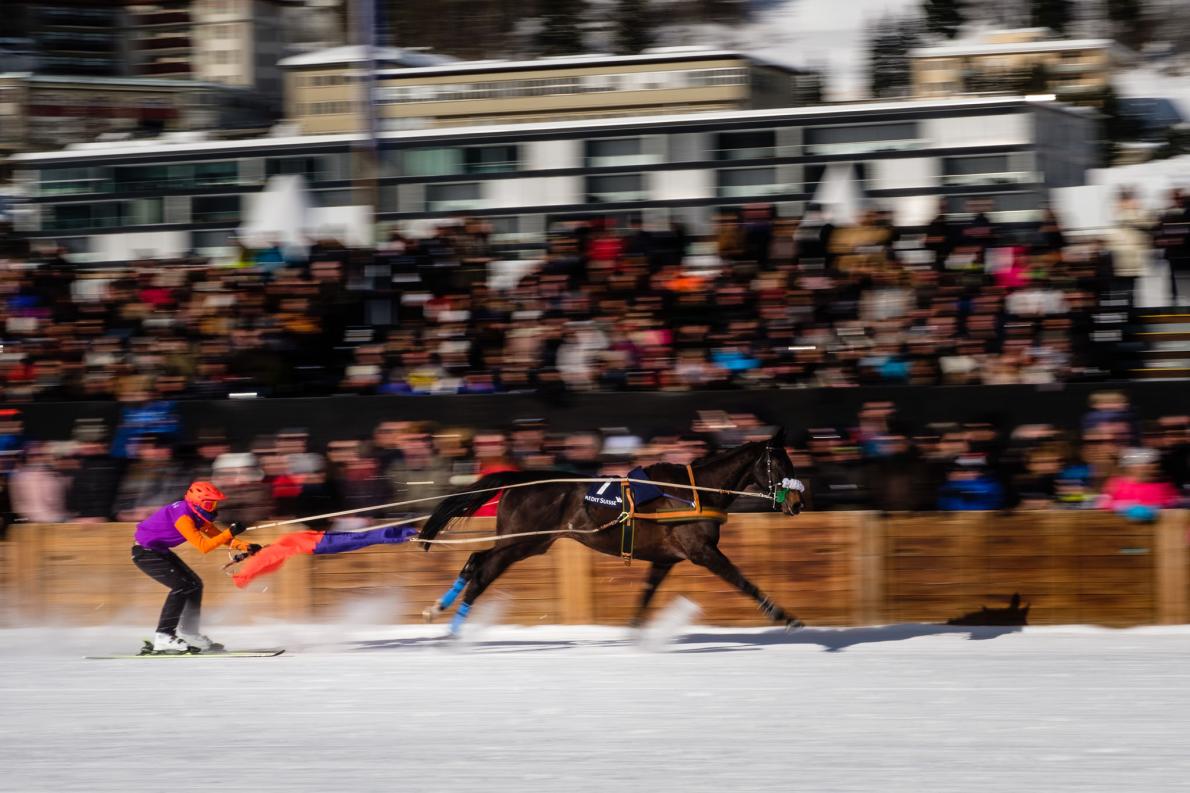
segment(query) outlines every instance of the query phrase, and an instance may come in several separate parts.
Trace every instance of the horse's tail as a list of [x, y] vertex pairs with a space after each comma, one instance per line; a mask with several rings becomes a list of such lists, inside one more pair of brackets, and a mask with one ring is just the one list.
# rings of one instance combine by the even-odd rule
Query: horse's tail
[[[445, 498], [427, 519], [418, 535], [418, 539], [433, 539], [454, 520], [471, 516], [496, 495], [498, 489], [513, 485], [545, 480], [566, 475], [557, 472], [545, 471], [508, 471], [489, 474], [476, 481], [471, 490]], [[431, 543], [423, 543], [424, 550], [428, 551], [431, 547]]]

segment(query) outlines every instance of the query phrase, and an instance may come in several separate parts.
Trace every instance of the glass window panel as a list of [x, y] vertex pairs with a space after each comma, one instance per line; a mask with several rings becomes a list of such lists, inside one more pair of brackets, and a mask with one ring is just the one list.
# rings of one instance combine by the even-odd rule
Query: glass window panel
[[426, 185], [426, 198], [427, 208], [431, 211], [451, 211], [476, 208], [481, 200], [481, 191], [479, 183], [451, 183], [449, 184], [434, 184]]
[[461, 150], [457, 148], [422, 148], [402, 151], [403, 174], [413, 176], [423, 176], [446, 175], [462, 172], [463, 159]]
[[587, 178], [587, 186], [588, 200], [594, 202], [611, 202], [644, 200], [647, 196], [644, 189], [642, 174], [625, 174], [624, 175], [594, 176]]
[[751, 131], [727, 133], [721, 133], [716, 136], [716, 159], [722, 160], [766, 158], [775, 156], [775, 131], [771, 130]]
[[519, 157], [518, 147], [514, 145], [502, 146], [475, 147], [464, 149], [463, 154], [466, 173], [476, 173], [508, 171], [517, 169]]
[[235, 194], [230, 196], [197, 196], [193, 198], [192, 209], [192, 219], [196, 222], [225, 222], [238, 221], [240, 216], [240, 196]]

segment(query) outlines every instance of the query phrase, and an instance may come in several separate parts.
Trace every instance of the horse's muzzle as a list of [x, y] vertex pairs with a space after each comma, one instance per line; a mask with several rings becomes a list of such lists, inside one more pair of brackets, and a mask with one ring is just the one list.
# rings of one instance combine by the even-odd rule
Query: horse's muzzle
[[791, 493], [781, 505], [781, 511], [785, 514], [791, 516], [797, 516], [802, 510], [804, 505], [799, 494]]

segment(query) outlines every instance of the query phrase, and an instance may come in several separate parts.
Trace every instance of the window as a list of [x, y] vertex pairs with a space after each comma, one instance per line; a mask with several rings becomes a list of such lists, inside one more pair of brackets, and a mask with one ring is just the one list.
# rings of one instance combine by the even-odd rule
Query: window
[[627, 174], [625, 175], [597, 176], [587, 177], [587, 203], [639, 201], [647, 199], [647, 194], [644, 188], [643, 178], [641, 174]]
[[216, 162], [190, 163], [171, 165], [122, 166], [114, 169], [113, 180], [117, 192], [135, 192], [185, 190], [191, 187], [236, 184], [239, 180], [238, 165], [237, 161], [220, 161]]
[[420, 148], [401, 151], [402, 174], [412, 176], [429, 176], [454, 174], [462, 172], [462, 150], [457, 148]]
[[43, 196], [82, 194], [107, 192], [111, 186], [105, 177], [106, 169], [92, 168], [53, 168], [40, 171], [39, 194]]
[[775, 131], [771, 130], [721, 133], [716, 136], [716, 149], [714, 159], [720, 160], [758, 159], [775, 157], [776, 153]]
[[268, 158], [266, 165], [266, 176], [271, 177], [277, 175], [300, 175], [312, 181], [318, 181], [323, 178], [324, 168], [323, 163], [320, 157], [286, 157], [284, 158]]
[[341, 190], [315, 190], [311, 194], [317, 207], [324, 207], [349, 206], [353, 204], [353, 192], [349, 189], [343, 189]]
[[467, 173], [471, 174], [515, 171], [519, 164], [519, 147], [514, 145], [502, 146], [435, 148], [420, 148], [403, 150], [400, 155], [402, 167], [400, 175], [417, 176], [437, 176]]
[[778, 183], [777, 169], [773, 167], [749, 168], [727, 169], [718, 171], [718, 196], [725, 197], [764, 196], [795, 192], [791, 186]]
[[52, 207], [52, 218], [47, 224], [46, 230], [52, 231], [91, 228], [104, 228], [125, 225], [126, 208], [123, 202], [110, 201], [112, 202], [73, 204], [60, 204]]
[[192, 201], [192, 220], [197, 223], [216, 222], [238, 222], [240, 218], [240, 195], [224, 195], [222, 196], [195, 196]]
[[163, 204], [163, 198], [144, 198], [127, 201], [128, 214], [127, 221], [130, 225], [152, 225], [164, 223]]
[[919, 144], [916, 124], [912, 122], [882, 124], [865, 124], [842, 127], [819, 127], [806, 129], [806, 142], [809, 153], [823, 155], [849, 154], [910, 149], [917, 148]]
[[191, 235], [191, 243], [193, 248], [200, 252], [230, 248], [234, 246], [234, 232], [226, 230], [209, 230], [205, 231], [194, 231]]
[[1028, 163], [1029, 155], [985, 155], [965, 157], [949, 157], [943, 159], [943, 184], [950, 185], [1004, 184], [1016, 184], [1034, 181], [1036, 177]]
[[465, 183], [433, 184], [426, 185], [426, 201], [427, 211], [446, 212], [475, 209], [480, 207], [482, 202], [481, 193], [481, 185], [477, 182]]
[[989, 204], [985, 210], [991, 220], [999, 222], [1025, 222], [1039, 219], [1041, 199], [1037, 194], [1029, 192], [1020, 193], [1003, 193], [987, 195], [956, 195], [947, 197], [947, 211], [951, 213], [972, 213], [978, 207]]
[[500, 172], [516, 170], [518, 165], [519, 157], [518, 146], [499, 146], [477, 147], [464, 149], [463, 160], [465, 173], [479, 173]]
[[617, 138], [615, 139], [598, 139], [586, 141], [586, 163], [588, 167], [632, 166], [657, 162], [661, 159], [657, 155], [644, 152], [643, 138]]

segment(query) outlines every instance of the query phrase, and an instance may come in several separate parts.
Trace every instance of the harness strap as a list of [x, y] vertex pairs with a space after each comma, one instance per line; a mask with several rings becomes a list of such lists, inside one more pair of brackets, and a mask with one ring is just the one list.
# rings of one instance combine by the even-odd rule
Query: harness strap
[[628, 517], [622, 522], [621, 549], [621, 556], [626, 566], [631, 565], [634, 550], [635, 524], [633, 517], [635, 510], [635, 503], [631, 491], [631, 486], [626, 482], [621, 484], [623, 501]]
[[[687, 510], [660, 511], [656, 512], [637, 512], [634, 505], [627, 501], [623, 502], [628, 506], [630, 517], [649, 520], [662, 523], [682, 522], [694, 519], [705, 520], [710, 520], [720, 523], [727, 522], [727, 513], [721, 510], [702, 507], [700, 493], [701, 488], [696, 485], [692, 465], [686, 464], [686, 469], [693, 498], [692, 508]], [[630, 492], [629, 480], [624, 480], [623, 487], [625, 492]], [[661, 487], [668, 483], [655, 482]]]

